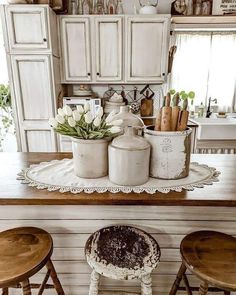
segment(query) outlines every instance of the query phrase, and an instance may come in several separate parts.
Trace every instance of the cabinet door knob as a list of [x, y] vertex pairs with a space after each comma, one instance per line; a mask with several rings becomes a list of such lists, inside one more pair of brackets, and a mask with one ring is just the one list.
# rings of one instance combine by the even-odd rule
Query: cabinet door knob
[[97, 71], [97, 76], [99, 76], [100, 75]]
[[162, 76], [165, 76], [165, 73], [162, 73]]
[[46, 42], [48, 40], [45, 38], [43, 38], [43, 41]]
[[88, 77], [89, 76], [92, 74], [88, 73]]

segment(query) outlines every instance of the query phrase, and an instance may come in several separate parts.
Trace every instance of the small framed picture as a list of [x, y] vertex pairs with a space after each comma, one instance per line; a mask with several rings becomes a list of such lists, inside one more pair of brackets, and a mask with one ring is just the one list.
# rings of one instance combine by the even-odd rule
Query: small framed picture
[[212, 15], [223, 15], [232, 14], [236, 14], [236, 1], [234, 0], [230, 0], [224, 1], [226, 0], [213, 0]]

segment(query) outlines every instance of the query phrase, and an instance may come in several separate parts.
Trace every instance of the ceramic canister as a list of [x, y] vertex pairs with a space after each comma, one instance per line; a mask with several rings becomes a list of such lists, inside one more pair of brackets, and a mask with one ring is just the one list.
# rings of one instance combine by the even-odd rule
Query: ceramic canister
[[192, 129], [188, 128], [184, 131], [172, 131], [168, 132], [160, 131], [155, 131], [153, 126], [149, 126], [144, 131], [144, 137], [148, 140], [151, 145], [150, 173], [149, 176], [162, 179], [178, 179], [183, 178], [188, 176], [189, 172], [190, 159], [191, 149], [191, 135]]
[[105, 176], [108, 174], [108, 145], [111, 139], [112, 138], [97, 139], [91, 140], [72, 138], [71, 137], [72, 142], [73, 158], [75, 174], [79, 177], [84, 178], [97, 178]]
[[115, 138], [109, 146], [108, 150], [109, 158], [109, 177], [110, 181], [116, 184], [124, 186], [134, 186], [143, 184], [147, 182], [149, 178], [149, 171], [150, 149], [150, 145], [147, 140], [141, 137], [136, 135], [136, 130], [132, 127], [127, 127], [125, 134]]
[[120, 106], [120, 112], [114, 116], [114, 120], [122, 119], [123, 122], [121, 126], [124, 130], [129, 126], [135, 127], [140, 129], [144, 127], [144, 124], [142, 120], [139, 116], [135, 115], [134, 114], [130, 112], [130, 107], [127, 105], [123, 106]]

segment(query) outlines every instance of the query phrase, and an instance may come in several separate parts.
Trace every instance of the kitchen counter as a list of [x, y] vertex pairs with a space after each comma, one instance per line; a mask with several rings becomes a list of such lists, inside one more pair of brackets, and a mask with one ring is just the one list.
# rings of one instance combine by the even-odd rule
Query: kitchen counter
[[24, 167], [44, 161], [50, 161], [54, 159], [61, 159], [67, 157], [71, 157], [71, 154], [55, 153], [0, 153], [0, 161], [1, 165], [0, 174], [0, 205], [78, 205], [113, 205], [117, 204], [122, 205], [163, 205], [174, 206], [178, 205], [187, 206], [232, 206], [236, 207], [236, 155], [192, 155], [192, 161], [196, 161], [202, 164], [207, 164], [216, 168], [222, 173], [219, 182], [203, 188], [197, 188], [193, 191], [173, 192], [167, 194], [157, 193], [153, 195], [145, 193], [138, 194], [134, 193], [125, 194], [121, 193], [114, 194], [110, 193], [96, 193], [90, 194], [82, 193], [78, 194], [64, 193], [59, 193], [58, 191], [50, 192], [46, 190], [40, 190], [30, 187], [16, 179], [18, 174]]
[[[8, 154], [0, 153], [0, 231], [10, 228], [22, 226], [33, 226], [40, 227], [48, 231], [53, 236], [54, 246], [53, 261], [66, 294], [74, 295], [78, 294], [83, 295], [88, 295], [91, 270], [84, 258], [84, 245], [91, 233], [103, 227], [114, 224], [129, 224], [143, 229], [152, 235], [159, 243], [161, 250], [161, 261], [152, 276], [153, 282], [153, 294], [164, 295], [168, 294], [173, 283], [181, 262], [179, 247], [181, 241], [185, 235], [193, 231], [206, 229], [222, 231], [229, 234], [236, 235], [236, 155], [193, 155], [192, 160], [214, 166], [221, 172], [219, 183], [190, 191], [174, 192], [167, 194], [158, 193], [153, 195], [132, 193], [128, 194], [97, 193], [91, 194], [80, 193], [76, 195], [69, 193], [50, 192], [46, 190], [38, 190], [16, 180], [17, 174], [21, 169], [32, 164], [71, 156], [71, 154], [47, 153], [24, 153]], [[103, 278], [101, 282], [101, 289], [116, 290], [120, 289], [132, 292], [140, 291], [140, 281], [118, 281]], [[31, 279], [31, 282], [41, 282], [46, 271], [42, 268], [42, 271]], [[188, 275], [191, 286], [199, 286], [199, 282], [194, 276]], [[48, 295], [54, 295], [54, 289], [46, 291]], [[16, 290], [13, 295], [20, 294], [20, 290]]]

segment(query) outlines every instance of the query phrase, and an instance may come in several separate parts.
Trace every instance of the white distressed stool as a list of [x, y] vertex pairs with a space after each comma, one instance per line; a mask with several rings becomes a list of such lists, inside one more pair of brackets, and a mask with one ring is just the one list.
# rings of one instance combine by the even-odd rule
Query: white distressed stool
[[153, 237], [138, 228], [122, 225], [117, 225], [100, 229], [90, 236], [86, 243], [85, 250], [87, 261], [93, 270], [91, 276], [89, 295], [97, 295], [99, 290], [99, 285], [100, 275], [113, 279], [122, 280], [126, 280], [139, 279], [141, 283], [141, 295], [152, 295], [152, 284], [151, 273], [157, 266], [160, 259], [160, 249], [158, 244]]

